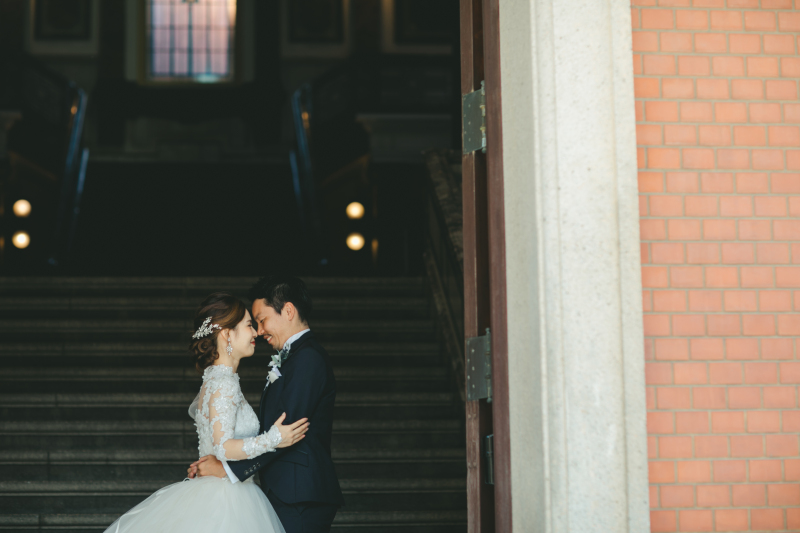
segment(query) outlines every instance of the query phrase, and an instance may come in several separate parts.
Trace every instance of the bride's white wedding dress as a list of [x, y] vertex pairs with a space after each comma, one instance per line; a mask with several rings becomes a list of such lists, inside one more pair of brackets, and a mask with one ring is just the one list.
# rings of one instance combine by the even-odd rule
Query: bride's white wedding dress
[[[123, 515], [107, 529], [106, 533], [148, 533], [163, 532], [178, 533], [231, 532], [286, 533], [269, 501], [250, 477], [245, 482], [232, 483], [228, 478], [201, 477], [166, 486]], [[188, 412], [195, 422], [199, 439], [199, 456], [214, 455], [222, 461], [249, 459], [268, 452], [274, 452], [281, 439], [279, 430], [274, 426], [259, 436], [259, 420], [241, 392], [238, 375], [228, 366], [216, 365], [205, 369], [203, 384]]]

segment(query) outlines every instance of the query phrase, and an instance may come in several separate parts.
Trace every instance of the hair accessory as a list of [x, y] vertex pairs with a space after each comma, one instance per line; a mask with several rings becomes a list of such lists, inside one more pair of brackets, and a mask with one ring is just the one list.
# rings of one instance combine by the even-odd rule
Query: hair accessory
[[193, 338], [198, 339], [206, 336], [212, 333], [214, 329], [222, 329], [218, 324], [210, 324], [212, 317], [207, 317], [202, 324], [198, 330], [194, 333]]

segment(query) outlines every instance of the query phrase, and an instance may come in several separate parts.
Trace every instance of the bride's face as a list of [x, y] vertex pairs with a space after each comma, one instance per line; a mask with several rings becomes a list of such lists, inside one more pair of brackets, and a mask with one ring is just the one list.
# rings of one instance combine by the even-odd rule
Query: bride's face
[[242, 357], [248, 357], [253, 356], [256, 344], [255, 340], [257, 333], [254, 328], [250, 313], [246, 311], [245, 316], [235, 328], [231, 330], [231, 341], [234, 353], [238, 354]]

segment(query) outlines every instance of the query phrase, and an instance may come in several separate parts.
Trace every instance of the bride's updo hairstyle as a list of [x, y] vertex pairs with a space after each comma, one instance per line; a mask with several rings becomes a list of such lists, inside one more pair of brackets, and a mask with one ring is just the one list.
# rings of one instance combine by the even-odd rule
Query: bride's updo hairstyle
[[189, 348], [194, 355], [196, 368], [200, 372], [214, 363], [219, 356], [217, 349], [217, 338], [221, 329], [234, 329], [244, 318], [247, 308], [243, 302], [228, 292], [217, 292], [208, 296], [199, 307], [194, 318], [194, 332], [197, 332], [207, 318], [211, 318], [210, 326], [215, 323], [219, 328], [212, 328], [210, 333], [198, 339], [193, 338]]

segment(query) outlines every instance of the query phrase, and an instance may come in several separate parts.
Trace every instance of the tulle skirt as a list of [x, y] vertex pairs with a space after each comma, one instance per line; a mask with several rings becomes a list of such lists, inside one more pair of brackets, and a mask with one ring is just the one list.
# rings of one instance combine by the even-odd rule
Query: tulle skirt
[[202, 477], [166, 486], [157, 491], [135, 507], [123, 515], [107, 529], [105, 533], [213, 533], [225, 532], [248, 533], [286, 533], [269, 501], [257, 485], [250, 480], [233, 484], [226, 478]]

